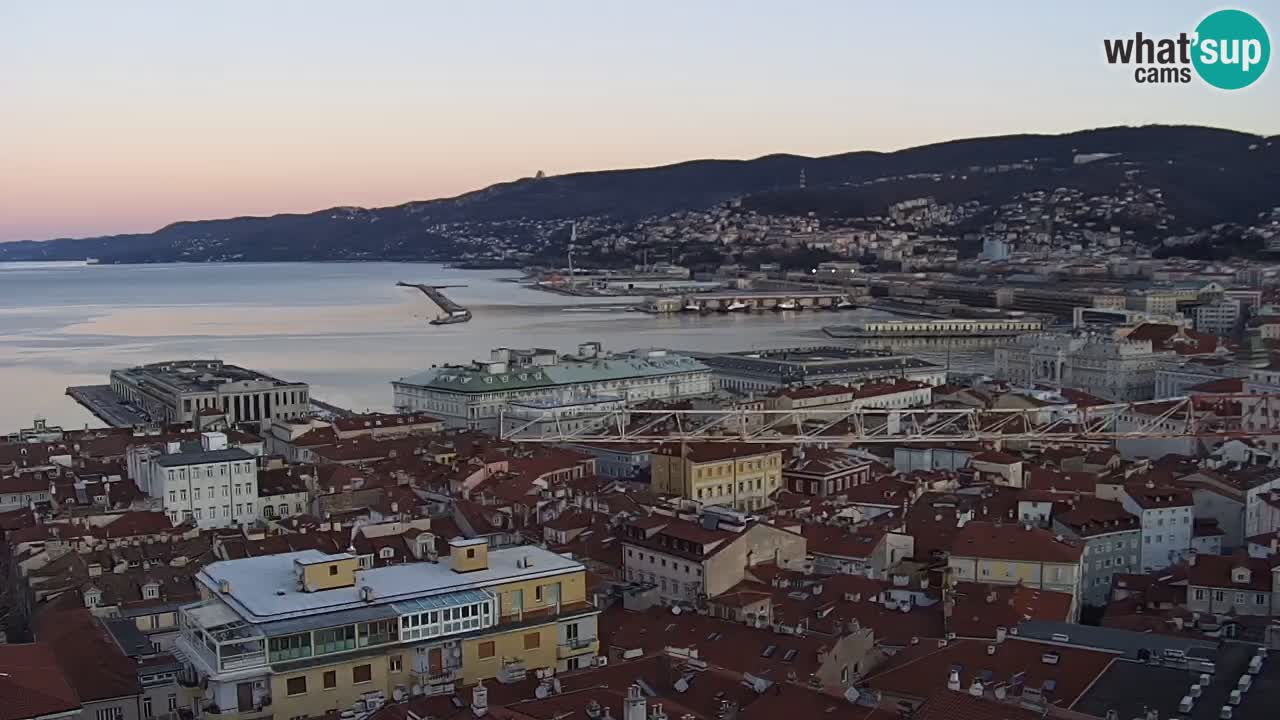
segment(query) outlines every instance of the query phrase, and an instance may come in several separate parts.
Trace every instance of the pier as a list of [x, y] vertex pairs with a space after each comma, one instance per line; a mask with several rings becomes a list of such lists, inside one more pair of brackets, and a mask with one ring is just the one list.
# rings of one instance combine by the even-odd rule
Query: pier
[[408, 283], [402, 281], [397, 283], [398, 286], [418, 289], [440, 308], [442, 314], [429, 322], [435, 325], [439, 325], [466, 322], [470, 320], [472, 316], [468, 309], [451, 300], [441, 291], [448, 288], [465, 287], [460, 285], [453, 285], [435, 286], [423, 284]]
[[853, 305], [843, 292], [815, 290], [804, 290], [768, 292], [750, 291], [724, 291], [690, 294], [672, 297], [663, 296], [646, 298], [640, 309], [646, 312], [657, 313], [692, 312], [724, 312], [741, 311], [750, 312], [780, 310], [821, 310], [852, 309]]
[[131, 405], [121, 403], [109, 385], [69, 386], [65, 393], [103, 422], [112, 427], [131, 427], [148, 423], [150, 419], [139, 410]]

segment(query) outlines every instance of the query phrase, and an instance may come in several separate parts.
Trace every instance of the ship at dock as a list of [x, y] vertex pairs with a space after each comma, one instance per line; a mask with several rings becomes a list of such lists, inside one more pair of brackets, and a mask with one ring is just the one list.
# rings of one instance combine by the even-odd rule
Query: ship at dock
[[403, 282], [397, 282], [398, 286], [418, 289], [430, 299], [442, 312], [428, 322], [432, 325], [449, 325], [469, 322], [472, 318], [471, 312], [466, 308], [458, 304], [446, 296], [441, 290], [452, 288], [465, 287], [461, 285], [448, 285], [436, 286]]

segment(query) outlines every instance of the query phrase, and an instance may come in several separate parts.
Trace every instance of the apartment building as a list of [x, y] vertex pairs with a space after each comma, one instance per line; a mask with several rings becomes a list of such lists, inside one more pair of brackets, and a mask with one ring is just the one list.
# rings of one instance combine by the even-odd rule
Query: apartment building
[[1139, 518], [1125, 510], [1121, 502], [1085, 496], [1069, 500], [1066, 509], [1052, 517], [1054, 530], [1065, 537], [1078, 541], [1084, 546], [1081, 586], [1081, 601], [1088, 605], [1101, 606], [1107, 603], [1113, 576], [1117, 574], [1135, 574], [1139, 572], [1142, 531]]
[[1247, 552], [1240, 552], [1232, 556], [1191, 555], [1187, 572], [1187, 609], [1194, 612], [1241, 616], [1273, 616], [1280, 610], [1280, 566], [1272, 568], [1270, 559], [1249, 557]]
[[1071, 594], [1073, 600], [1071, 618], [1076, 617], [1080, 605], [1084, 550], [1083, 545], [1057, 537], [1054, 533], [1028, 524], [1021, 525], [971, 521], [964, 523], [955, 536], [948, 561], [948, 570], [957, 581], [1012, 585], [1021, 584], [1028, 587]]
[[801, 446], [786, 463], [783, 472], [786, 487], [794, 493], [815, 497], [832, 497], [845, 492], [851, 488], [863, 485], [870, 481], [872, 464], [870, 460], [859, 458], [836, 451], [824, 449], [809, 449]]
[[590, 665], [598, 654], [595, 607], [587, 600], [584, 565], [533, 545], [490, 551], [484, 539], [450, 540], [448, 558], [361, 570], [355, 555], [306, 551], [218, 562], [203, 568], [196, 578], [205, 600], [182, 608], [177, 646], [199, 680], [191, 690], [207, 718], [315, 717], [411, 693], [439, 694], [482, 681], [519, 682], [530, 672], [549, 668], [569, 670]]
[[1141, 572], [1146, 573], [1165, 568], [1185, 560], [1190, 551], [1193, 528], [1192, 524], [1194, 501], [1191, 491], [1183, 488], [1156, 485], [1149, 483], [1130, 485], [1124, 488], [1119, 498], [1126, 511], [1139, 517], [1142, 529]]
[[210, 412], [223, 415], [229, 424], [251, 421], [266, 421], [299, 417], [311, 412], [308, 384], [277, 379], [261, 372], [227, 364], [218, 360], [190, 360], [157, 363], [126, 369], [111, 370], [110, 385], [116, 397], [145, 411], [155, 422], [192, 423], [198, 416]]
[[771, 504], [770, 498], [781, 486], [783, 459], [781, 450], [773, 447], [739, 443], [684, 443], [661, 447], [652, 454], [650, 467], [653, 489], [657, 492], [746, 511], [763, 509]]
[[803, 536], [765, 524], [752, 524], [739, 532], [705, 528], [690, 521], [654, 514], [628, 523], [622, 533], [624, 575], [629, 581], [649, 583], [657, 587], [661, 604], [695, 604], [706, 598], [718, 596], [743, 580], [749, 567], [768, 562], [777, 563], [780, 567], [804, 561], [806, 553], [806, 542]]
[[201, 435], [200, 444], [193, 448], [184, 443], [174, 442], [166, 444], [166, 453], [155, 457], [146, 467], [146, 473], [137, 479], [140, 489], [158, 502], [174, 524], [191, 521], [202, 529], [228, 527], [251, 523], [258, 517], [258, 466], [255, 456], [243, 449], [228, 447], [226, 434], [209, 432]]

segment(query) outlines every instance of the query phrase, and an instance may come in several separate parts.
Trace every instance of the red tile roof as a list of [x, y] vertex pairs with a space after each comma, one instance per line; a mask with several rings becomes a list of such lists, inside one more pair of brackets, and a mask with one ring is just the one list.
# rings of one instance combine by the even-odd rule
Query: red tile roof
[[1085, 538], [1119, 531], [1140, 529], [1140, 518], [1126, 511], [1120, 502], [1100, 499], [1095, 497], [1084, 496], [1058, 504], [1063, 510], [1054, 514], [1054, 520], [1067, 526], [1078, 535]]
[[997, 524], [988, 522], [972, 521], [959, 530], [952, 544], [951, 551], [952, 556], [1033, 562], [1078, 563], [1083, 553], [1083, 548], [1079, 545], [1057, 540], [1053, 533], [1036, 527], [1027, 528], [1017, 524]]
[[[1272, 588], [1271, 563], [1268, 559], [1248, 557], [1242, 550], [1234, 556], [1196, 555], [1192, 564], [1188, 564], [1188, 585], [1215, 588], [1235, 589], [1256, 592], [1269, 593]], [[1237, 569], [1248, 570], [1248, 580], [1244, 582], [1237, 582], [1232, 578]]]
[[[962, 688], [967, 689], [983, 670], [990, 670], [993, 683], [1008, 683], [1021, 672], [1022, 687], [1040, 689], [1051, 679], [1057, 687], [1047, 696], [1058, 707], [1070, 707], [1118, 656], [1107, 652], [1071, 647], [1052, 646], [1011, 637], [997, 646], [994, 654], [987, 654], [988, 642], [979, 640], [957, 640], [941, 648], [922, 644], [905, 650], [892, 657], [886, 666], [868, 677], [865, 682], [870, 688], [900, 696], [925, 699], [945, 689], [951, 669], [958, 667]], [[1044, 654], [1053, 652], [1059, 657], [1056, 664], [1044, 663]]]
[[107, 634], [105, 627], [85, 608], [60, 612], [47, 613], [37, 618], [36, 639], [49, 645], [79, 698], [86, 703], [135, 695], [142, 691], [133, 663]]
[[1036, 589], [1020, 585], [987, 585], [979, 583], [961, 582], [954, 585], [950, 597], [954, 603], [952, 614], [948, 621], [947, 630], [965, 638], [994, 638], [998, 627], [1014, 628], [1026, 620], [1036, 619], [1062, 621], [1070, 621], [1073, 599], [1070, 594]]
[[0, 644], [0, 701], [0, 720], [20, 720], [76, 711], [82, 707], [79, 698], [66, 677], [55, 655], [47, 645], [40, 643], [24, 644]]
[[913, 720], [1043, 720], [1044, 714], [1017, 705], [996, 701], [989, 696], [981, 698], [970, 695], [967, 686], [960, 691], [942, 690], [931, 696], [913, 716]]

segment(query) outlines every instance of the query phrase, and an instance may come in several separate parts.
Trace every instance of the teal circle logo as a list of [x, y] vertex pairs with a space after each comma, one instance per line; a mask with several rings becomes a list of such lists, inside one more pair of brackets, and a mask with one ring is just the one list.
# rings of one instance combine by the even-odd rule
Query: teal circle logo
[[1192, 59], [1196, 71], [1205, 82], [1220, 89], [1235, 90], [1249, 86], [1263, 74], [1268, 64], [1270, 52], [1269, 37], [1263, 24], [1250, 14], [1240, 10], [1228, 9], [1214, 12], [1203, 19], [1196, 28], [1196, 44]]

